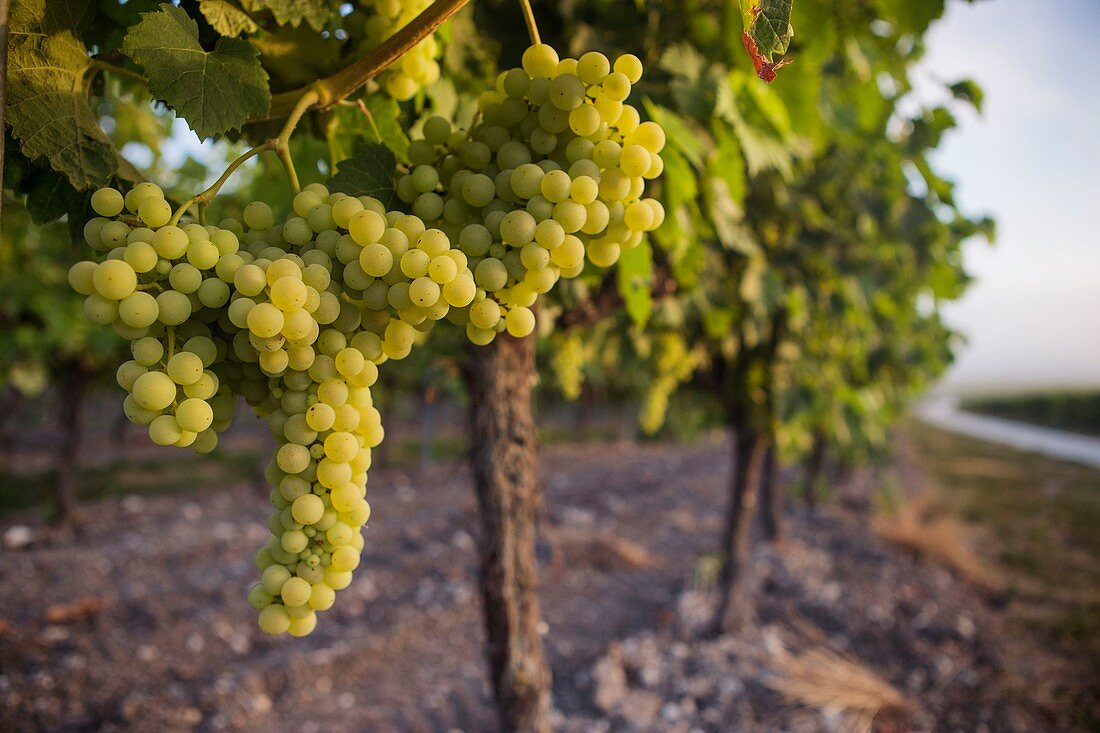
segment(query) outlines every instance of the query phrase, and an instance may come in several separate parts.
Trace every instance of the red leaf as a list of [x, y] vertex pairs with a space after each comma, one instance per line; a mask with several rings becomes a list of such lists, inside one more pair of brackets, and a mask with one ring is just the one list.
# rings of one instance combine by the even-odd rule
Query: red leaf
[[766, 83], [771, 83], [777, 76], [777, 70], [791, 63], [793, 59], [782, 59], [776, 62], [769, 61], [761, 54], [755, 41], [747, 31], [742, 31], [742, 40], [746, 51], [752, 60], [758, 77]]

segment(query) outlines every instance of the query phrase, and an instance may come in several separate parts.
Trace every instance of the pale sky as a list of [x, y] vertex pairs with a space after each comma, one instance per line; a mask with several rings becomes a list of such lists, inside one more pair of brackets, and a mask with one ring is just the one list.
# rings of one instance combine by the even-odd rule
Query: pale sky
[[975, 78], [986, 92], [983, 116], [963, 115], [961, 129], [951, 133], [935, 159], [940, 170], [957, 181], [960, 200], [967, 211], [994, 215], [999, 236], [993, 248], [980, 241], [967, 244], [966, 264], [977, 280], [964, 299], [947, 310], [950, 323], [968, 335], [969, 343], [943, 384], [948, 390], [1065, 385], [1100, 386], [1100, 106], [1100, 2], [1093, 0], [986, 0], [972, 4], [952, 0], [945, 17], [930, 29], [923, 75], [948, 80]]

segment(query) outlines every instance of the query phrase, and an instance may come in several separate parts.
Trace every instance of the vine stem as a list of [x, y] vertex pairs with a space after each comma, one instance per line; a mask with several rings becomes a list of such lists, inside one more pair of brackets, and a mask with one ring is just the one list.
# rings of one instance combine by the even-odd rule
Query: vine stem
[[316, 89], [310, 89], [299, 99], [287, 119], [279, 135], [274, 141], [274, 148], [286, 172], [293, 195], [299, 193], [301, 189], [290, 150], [289, 141], [294, 130], [306, 112], [314, 105], [322, 99], [322, 93]]
[[532, 45], [539, 45], [541, 42], [540, 36], [533, 10], [530, 0], [519, 0], [523, 13], [530, 39]]
[[230, 163], [219, 179], [206, 189], [185, 201], [174, 213], [167, 225], [176, 226], [183, 215], [194, 205], [206, 203], [215, 196], [236, 169], [249, 159], [265, 151], [275, 149], [277, 140], [273, 139], [251, 148]]
[[373, 50], [343, 69], [306, 87], [274, 95], [267, 113], [248, 120], [252, 122], [284, 118], [291, 114], [301, 99], [312, 91], [318, 93], [319, 98], [313, 105], [322, 110], [331, 108], [361, 87], [429, 35], [440, 25], [471, 1], [469, 0], [437, 0], [435, 2]]
[[175, 226], [185, 213], [193, 206], [207, 204], [216, 195], [231, 176], [244, 162], [266, 151], [275, 151], [285, 170], [293, 193], [298, 194], [301, 189], [290, 151], [289, 142], [294, 130], [304, 115], [322, 96], [315, 90], [308, 90], [298, 101], [277, 137], [268, 140], [248, 150], [231, 162], [223, 173], [211, 186], [187, 200], [176, 210], [168, 223]]
[[148, 83], [148, 78], [139, 73], [97, 58], [92, 58], [91, 63], [92, 67], [116, 75], [126, 77], [144, 84]]

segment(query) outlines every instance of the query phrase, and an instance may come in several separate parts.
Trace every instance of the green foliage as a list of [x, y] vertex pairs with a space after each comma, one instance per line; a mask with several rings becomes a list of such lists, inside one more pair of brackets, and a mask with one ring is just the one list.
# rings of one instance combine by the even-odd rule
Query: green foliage
[[77, 0], [26, 0], [14, 4], [11, 11], [7, 79], [7, 120], [20, 143], [23, 155], [30, 159], [46, 158], [53, 170], [65, 176], [74, 188], [83, 189], [105, 184], [119, 167], [117, 155], [87, 103], [88, 79], [92, 64], [78, 35], [90, 20], [90, 4]]
[[739, 0], [741, 5], [748, 36], [752, 39], [761, 55], [770, 62], [776, 54], [784, 54], [795, 32], [790, 23], [792, 4], [791, 0]]
[[29, 211], [17, 202], [10, 199], [5, 201], [0, 229], [0, 387], [11, 387], [28, 396], [37, 395], [48, 385], [54, 374], [65, 374], [79, 368], [93, 373], [116, 360], [121, 352], [119, 340], [111, 333], [90, 323], [83, 313], [83, 298], [72, 291], [67, 282], [67, 268], [75, 259], [63, 224], [58, 222], [43, 227], [34, 225]]
[[151, 92], [186, 118], [194, 131], [203, 138], [241, 128], [250, 117], [265, 114], [270, 102], [267, 74], [257, 59], [258, 52], [250, 43], [232, 38], [220, 38], [212, 51], [205, 51], [200, 42], [197, 23], [181, 8], [164, 4], [158, 12], [143, 15], [141, 21], [130, 29], [124, 40], [122, 51], [145, 69]]
[[1100, 391], [1080, 391], [974, 397], [963, 400], [963, 408], [997, 417], [1027, 422], [1059, 429], [1100, 435]]
[[351, 157], [339, 163], [336, 172], [329, 181], [330, 190], [357, 196], [368, 195], [380, 200], [385, 206], [390, 207], [395, 199], [393, 178], [395, 162], [395, 155], [386, 145], [379, 143], [358, 142]]

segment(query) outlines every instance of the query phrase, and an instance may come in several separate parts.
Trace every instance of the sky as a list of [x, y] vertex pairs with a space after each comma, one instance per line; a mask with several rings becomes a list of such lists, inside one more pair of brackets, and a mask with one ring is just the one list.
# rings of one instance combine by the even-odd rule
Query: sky
[[951, 392], [1007, 390], [1022, 387], [1100, 386], [1100, 41], [1100, 2], [1093, 0], [981, 0], [973, 4], [952, 0], [944, 17], [933, 25], [927, 37], [927, 53], [918, 76], [926, 90], [937, 80], [976, 79], [986, 92], [983, 115], [960, 114], [961, 128], [951, 133], [934, 159], [940, 171], [956, 181], [959, 199], [967, 213], [992, 215], [997, 221], [998, 239], [992, 248], [982, 240], [966, 244], [966, 267], [977, 280], [965, 297], [945, 310], [948, 321], [968, 336], [968, 343], [941, 386]]

